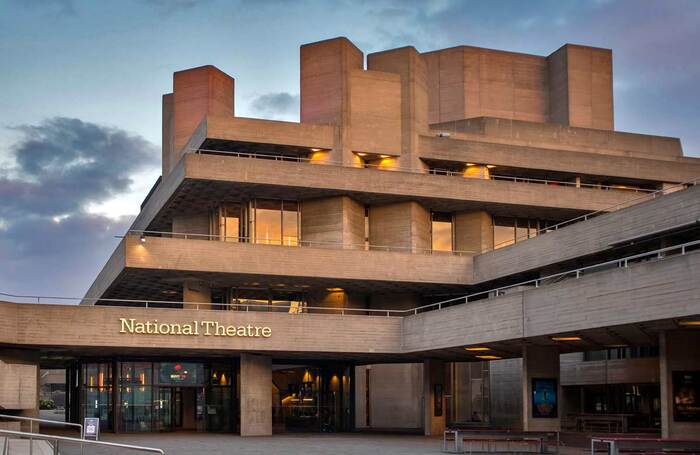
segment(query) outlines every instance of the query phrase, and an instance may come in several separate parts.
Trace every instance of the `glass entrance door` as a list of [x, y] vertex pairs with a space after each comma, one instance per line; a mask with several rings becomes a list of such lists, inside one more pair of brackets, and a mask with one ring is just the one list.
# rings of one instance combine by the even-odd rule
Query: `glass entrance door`
[[156, 409], [155, 415], [156, 417], [156, 427], [158, 431], [171, 431], [174, 429], [173, 408], [174, 403], [173, 396], [173, 389], [169, 387], [161, 387], [158, 391], [158, 397], [155, 403]]

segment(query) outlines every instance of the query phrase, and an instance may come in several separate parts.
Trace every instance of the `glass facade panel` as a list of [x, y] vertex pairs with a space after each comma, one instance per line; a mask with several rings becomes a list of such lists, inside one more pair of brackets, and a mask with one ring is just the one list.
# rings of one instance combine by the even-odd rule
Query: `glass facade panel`
[[452, 217], [452, 213], [446, 213], [432, 212], [432, 224], [431, 228], [432, 234], [432, 251], [453, 251], [453, 238]]
[[512, 218], [498, 217], [494, 217], [494, 248], [496, 249], [511, 245], [515, 242], [515, 220]]
[[255, 200], [252, 204], [252, 210], [253, 214], [252, 219], [255, 242], [260, 244], [281, 245], [294, 246], [298, 245], [299, 237], [299, 214], [298, 203], [294, 201], [266, 200]]
[[224, 207], [223, 210], [220, 229], [221, 237], [224, 241], [231, 242], [240, 242], [243, 234], [241, 231], [241, 206], [238, 204], [229, 204]]
[[83, 379], [82, 409], [83, 418], [88, 417], [92, 417], [99, 418], [104, 429], [108, 430], [112, 430], [112, 368], [111, 363], [88, 363], [83, 365], [82, 371]]
[[120, 424], [119, 431], [126, 432], [147, 432], [152, 430], [152, 364], [148, 362], [121, 362], [119, 382], [120, 386]]
[[299, 238], [299, 216], [298, 205], [296, 201], [283, 201], [283, 206], [282, 217], [283, 221], [282, 226], [282, 234], [283, 244], [289, 246], [297, 246]]

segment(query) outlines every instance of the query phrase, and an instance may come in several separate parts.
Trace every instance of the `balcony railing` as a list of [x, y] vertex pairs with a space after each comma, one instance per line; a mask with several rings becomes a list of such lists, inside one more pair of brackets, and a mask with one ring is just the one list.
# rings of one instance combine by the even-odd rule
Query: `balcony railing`
[[464, 172], [438, 168], [420, 169], [397, 166], [385, 166], [369, 163], [353, 164], [332, 160], [316, 160], [306, 157], [291, 155], [279, 155], [251, 152], [241, 152], [206, 149], [189, 149], [189, 153], [233, 156], [239, 158], [247, 158], [289, 162], [305, 163], [354, 168], [368, 168], [387, 171], [395, 171], [456, 177], [516, 182], [520, 183], [541, 184], [553, 186], [559, 186], [605, 190], [622, 191], [651, 194], [657, 190], [617, 185], [584, 183], [561, 180], [532, 178], [490, 174], [484, 177], [465, 177]]
[[495, 298], [506, 294], [510, 291], [520, 291], [524, 288], [537, 288], [571, 279], [578, 279], [591, 273], [622, 268], [626, 268], [631, 264], [652, 261], [662, 261], [669, 257], [683, 256], [691, 252], [700, 251], [700, 239], [646, 252], [541, 277], [494, 288], [405, 310], [357, 308], [344, 308], [300, 306], [295, 302], [288, 305], [280, 304], [234, 303], [214, 303], [150, 300], [93, 298], [21, 295], [0, 292], [0, 297], [10, 298], [15, 303], [30, 303], [63, 304], [67, 302], [78, 303], [83, 302], [94, 303], [99, 302], [111, 306], [168, 309], [223, 310], [280, 312], [296, 315], [303, 315], [309, 313], [320, 313], [342, 315], [358, 315], [392, 317], [402, 317], [414, 315], [424, 312], [437, 310], [484, 299]]
[[[350, 243], [330, 241], [323, 241], [301, 240], [295, 237], [289, 237], [282, 239], [258, 239], [246, 236], [227, 236], [216, 234], [181, 233], [177, 232], [138, 230], [129, 230], [127, 234], [139, 236], [144, 243], [147, 237], [154, 237], [175, 238], [193, 240], [201, 240], [220, 241], [234, 243], [243, 243], [253, 245], [264, 245], [290, 247], [305, 247], [326, 248], [352, 250], [397, 252], [430, 255], [451, 255], [462, 256], [475, 255], [477, 251], [467, 250], [458, 250], [448, 251], [436, 250], [428, 248], [397, 246], [379, 245], [367, 243]], [[120, 239], [125, 236], [115, 236]]]

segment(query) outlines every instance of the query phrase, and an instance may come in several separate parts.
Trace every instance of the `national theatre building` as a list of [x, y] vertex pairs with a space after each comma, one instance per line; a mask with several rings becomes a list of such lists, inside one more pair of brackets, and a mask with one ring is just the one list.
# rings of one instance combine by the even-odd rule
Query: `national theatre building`
[[611, 50], [567, 44], [546, 57], [463, 46], [423, 53], [408, 46], [366, 55], [344, 37], [300, 46], [300, 123], [236, 117], [234, 79], [211, 65], [174, 73], [173, 90], [162, 98], [162, 175], [144, 200], [139, 214], [78, 305], [63, 300], [6, 296], [0, 304], [0, 413], [35, 415], [38, 411], [38, 378], [42, 369], [65, 369], [66, 420], [99, 417], [102, 431], [141, 432], [188, 430], [264, 435], [280, 432], [331, 432], [392, 429], [439, 435], [446, 426], [585, 431], [607, 426], [609, 431], [658, 433], [668, 438], [700, 433], [700, 185], [700, 159], [684, 157], [679, 139], [615, 131]]

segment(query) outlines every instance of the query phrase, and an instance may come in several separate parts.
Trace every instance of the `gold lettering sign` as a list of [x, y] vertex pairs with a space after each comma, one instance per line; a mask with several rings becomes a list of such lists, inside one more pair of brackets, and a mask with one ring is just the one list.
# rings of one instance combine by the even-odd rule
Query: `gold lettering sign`
[[133, 318], [119, 318], [121, 328], [119, 333], [128, 334], [162, 335], [207, 336], [236, 337], [258, 337], [267, 338], [271, 337], [272, 331], [270, 327], [263, 326], [244, 325], [240, 326], [222, 324], [217, 321], [211, 321], [205, 320], [199, 321], [195, 320], [181, 323], [170, 323], [160, 322], [156, 319], [152, 320], [140, 321]]

